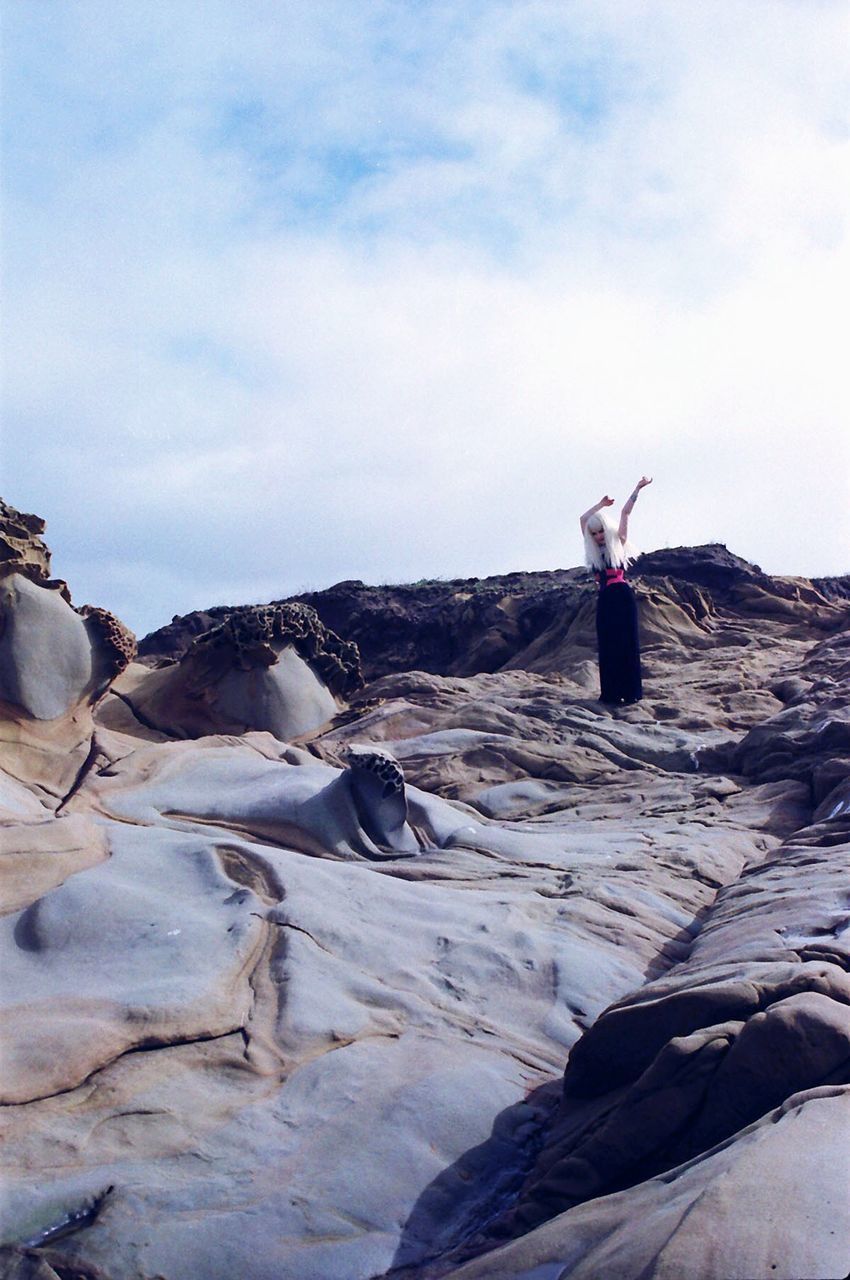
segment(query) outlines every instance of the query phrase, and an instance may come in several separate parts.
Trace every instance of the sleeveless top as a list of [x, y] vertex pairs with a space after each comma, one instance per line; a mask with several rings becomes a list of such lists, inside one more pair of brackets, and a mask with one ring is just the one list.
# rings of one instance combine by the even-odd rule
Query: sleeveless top
[[597, 579], [600, 590], [613, 585], [624, 584], [626, 580], [625, 577], [625, 572], [623, 568], [607, 568], [604, 570], [594, 572]]

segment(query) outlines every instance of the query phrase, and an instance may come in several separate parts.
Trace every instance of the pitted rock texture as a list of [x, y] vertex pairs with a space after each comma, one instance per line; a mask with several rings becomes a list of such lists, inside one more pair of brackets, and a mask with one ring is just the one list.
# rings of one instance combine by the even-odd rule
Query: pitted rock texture
[[45, 531], [45, 521], [38, 516], [19, 512], [0, 497], [0, 577], [12, 572], [21, 573], [39, 583], [47, 583], [50, 579], [50, 552], [40, 535]]
[[388, 754], [377, 750], [351, 748], [346, 753], [346, 759], [349, 766], [353, 771], [374, 777], [380, 785], [381, 796], [385, 799], [404, 794], [404, 776], [403, 771], [397, 760]]
[[[659, 555], [640, 582], [647, 692], [641, 705], [615, 712], [597, 703], [592, 596], [578, 570], [501, 581], [492, 600], [433, 583], [405, 614], [401, 589], [347, 587], [362, 629], [386, 673], [351, 695], [347, 711], [285, 742], [271, 732], [165, 733], [146, 715], [139, 690], [179, 675], [189, 704], [188, 662], [129, 667], [101, 705], [85, 758], [60, 796], [19, 770], [0, 774], [0, 884], [6, 893], [0, 951], [11, 1056], [3, 1124], [2, 1263], [42, 1275], [178, 1280], [371, 1280], [375, 1277], [528, 1280], [847, 1276], [848, 1259], [850, 809], [842, 734], [848, 687], [846, 602], [792, 579], [771, 579], [719, 548]], [[261, 624], [240, 639], [247, 669], [228, 658], [230, 676], [256, 682], [278, 668], [285, 649]], [[424, 648], [441, 670], [391, 669], [424, 633], [464, 616], [467, 623]], [[198, 645], [214, 674], [218, 640]], [[199, 664], [194, 694], [209, 691]]]
[[95, 606], [86, 605], [77, 610], [86, 622], [89, 631], [99, 643], [100, 661], [106, 688], [136, 657], [137, 647], [134, 634], [113, 614], [106, 610]]
[[315, 610], [299, 602], [276, 601], [262, 606], [218, 607], [174, 620], [171, 624], [144, 638], [139, 645], [139, 657], [147, 659], [180, 659], [193, 656], [198, 668], [197, 680], [214, 679], [222, 670], [235, 666], [244, 670], [273, 665], [280, 645], [292, 645], [301, 657], [313, 666], [333, 692], [344, 698], [363, 685], [358, 647], [349, 640], [343, 640], [321, 621]]
[[344, 697], [362, 685], [357, 647], [352, 643], [342, 641], [319, 622], [314, 610], [300, 604], [280, 604], [236, 610], [213, 629], [199, 636], [185, 656], [191, 668], [191, 680], [200, 687], [217, 678], [223, 670], [236, 666], [246, 671], [272, 666], [277, 659], [277, 652], [282, 646], [291, 645], [299, 655], [313, 667], [332, 691]]
[[368, 748], [352, 747], [344, 753], [357, 809], [364, 827], [380, 847], [394, 850], [398, 853], [418, 851], [417, 839], [408, 823], [409, 812], [403, 771], [398, 761], [386, 752]]
[[286, 742], [335, 718], [343, 708], [342, 699], [362, 686], [357, 645], [342, 641], [321, 623], [313, 610], [301, 604], [280, 604], [227, 611], [224, 620], [197, 636], [176, 662], [167, 659], [153, 670], [139, 667], [116, 685], [114, 691], [126, 707], [106, 706], [101, 722], [113, 728], [133, 727], [133, 720], [146, 729], [176, 737], [197, 737], [220, 732], [240, 733], [265, 729]]

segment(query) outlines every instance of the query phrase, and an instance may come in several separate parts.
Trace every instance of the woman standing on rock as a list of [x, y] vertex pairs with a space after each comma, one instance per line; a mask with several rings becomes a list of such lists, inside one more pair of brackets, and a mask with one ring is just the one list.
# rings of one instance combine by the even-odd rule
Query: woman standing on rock
[[619, 525], [616, 529], [603, 512], [615, 502], [607, 495], [579, 518], [585, 542], [587, 564], [593, 569], [599, 585], [596, 619], [601, 692], [600, 700], [606, 704], [629, 705], [642, 698], [640, 651], [636, 600], [633, 591], [625, 579], [625, 568], [639, 553], [628, 541], [628, 520], [641, 489], [651, 483], [651, 478], [643, 476], [622, 509]]

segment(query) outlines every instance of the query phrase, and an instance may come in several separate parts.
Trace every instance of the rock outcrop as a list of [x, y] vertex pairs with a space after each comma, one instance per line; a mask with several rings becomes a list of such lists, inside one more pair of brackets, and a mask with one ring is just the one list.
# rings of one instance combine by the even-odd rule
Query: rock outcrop
[[65, 796], [90, 753], [93, 731], [92, 712], [117, 674], [130, 662], [135, 653], [135, 638], [117, 618], [99, 607], [74, 608], [66, 582], [50, 578], [50, 554], [41, 537], [45, 523], [36, 516], [21, 514], [0, 500], [0, 766], [14, 778], [29, 783], [45, 803], [53, 806]]
[[[614, 712], [596, 702], [591, 599], [579, 570], [395, 589], [343, 584], [322, 599], [194, 615], [142, 643], [145, 659], [116, 676], [109, 620], [79, 614], [48, 580], [49, 558], [34, 517], [19, 517], [6, 541], [24, 543], [2, 670], [7, 690], [51, 713], [73, 689], [70, 709], [41, 721], [20, 701], [0, 704], [0, 728], [17, 750], [0, 760], [0, 852], [4, 1155], [0, 1274], [38, 1280], [72, 1276], [177, 1280], [339, 1280], [697, 1276], [711, 1280], [846, 1276], [849, 1265], [850, 1037], [848, 618], [846, 599], [800, 580], [770, 578], [719, 547], [644, 556], [639, 586], [646, 654], [644, 703]], [[61, 791], [54, 760], [75, 716], [85, 756]], [[51, 636], [64, 656], [61, 677], [46, 670]], [[39, 738], [48, 768], [19, 736], [22, 723]], [[370, 683], [360, 689], [354, 642], [362, 644]]]
[[[417, 670], [432, 674], [466, 676], [512, 668], [547, 672], [595, 659], [594, 588], [584, 568], [501, 575], [489, 578], [429, 581], [411, 585], [373, 587], [354, 580], [292, 598], [313, 608], [324, 625], [358, 646], [365, 678], [370, 681], [389, 674]], [[751, 617], [776, 618], [787, 627], [798, 617], [806, 634], [820, 623], [828, 630], [845, 599], [841, 579], [821, 580], [824, 592], [812, 581], [796, 578], [772, 578], [717, 543], [701, 547], [668, 549], [640, 556], [630, 572], [639, 589], [643, 643], [698, 642], [700, 635], [713, 646], [717, 637], [706, 634], [706, 622], [717, 614], [746, 624]], [[143, 638], [139, 652], [146, 660], [181, 657], [197, 637], [236, 611], [222, 606], [174, 618], [171, 624]]]
[[[238, 733], [265, 729], [286, 742], [329, 721], [341, 710], [343, 697], [362, 685], [357, 647], [326, 630], [312, 609], [298, 603], [236, 609], [209, 630], [198, 635], [177, 662], [169, 661], [156, 669], [137, 668], [113, 689], [141, 724], [171, 736], [197, 737], [216, 732]], [[127, 721], [122, 708], [111, 707], [102, 719], [118, 729]]]
[[41, 536], [45, 528], [45, 522], [38, 516], [19, 512], [0, 498], [0, 564], [4, 577], [7, 572], [17, 572], [37, 582], [45, 583], [50, 581], [50, 553]]

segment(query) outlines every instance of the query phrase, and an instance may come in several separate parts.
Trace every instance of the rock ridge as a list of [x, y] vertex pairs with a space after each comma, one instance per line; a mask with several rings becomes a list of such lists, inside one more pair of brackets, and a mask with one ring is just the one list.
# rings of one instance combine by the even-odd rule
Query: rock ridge
[[[358, 646], [364, 677], [371, 681], [388, 674], [415, 669], [442, 675], [469, 675], [494, 672], [508, 666], [538, 668], [558, 661], [555, 640], [570, 642], [570, 630], [587, 648], [590, 604], [596, 591], [585, 568], [517, 572], [480, 579], [437, 580], [396, 586], [369, 586], [358, 580], [345, 581], [321, 591], [307, 592], [268, 607], [296, 601], [312, 607], [326, 627]], [[674, 548], [643, 554], [632, 567], [631, 574], [647, 599], [644, 612], [660, 615], [673, 604], [696, 627], [717, 614], [745, 622], [754, 615], [830, 627], [844, 599], [838, 578], [824, 593], [811, 580], [768, 576], [718, 543], [698, 547]], [[140, 642], [140, 654], [147, 659], [182, 656], [196, 637], [238, 610], [225, 605], [175, 618]]]

